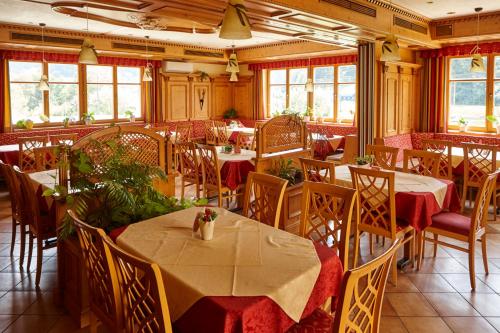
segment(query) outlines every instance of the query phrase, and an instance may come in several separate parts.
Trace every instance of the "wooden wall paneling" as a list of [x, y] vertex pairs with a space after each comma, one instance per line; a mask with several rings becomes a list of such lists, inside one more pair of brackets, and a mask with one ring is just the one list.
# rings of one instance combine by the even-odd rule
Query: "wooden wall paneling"
[[253, 81], [252, 77], [240, 77], [239, 81], [234, 83], [233, 89], [234, 101], [233, 105], [237, 112], [238, 112], [238, 116], [242, 118], [251, 119], [253, 115]]
[[218, 119], [222, 118], [224, 113], [233, 106], [233, 101], [234, 97], [233, 92], [233, 84], [229, 82], [229, 77], [219, 77], [214, 80], [213, 87], [213, 107], [212, 111], [211, 118]]
[[402, 134], [411, 133], [413, 129], [413, 106], [414, 102], [413, 95], [413, 78], [412, 74], [400, 73], [399, 78], [399, 90], [399, 113], [398, 111], [399, 119], [399, 129], [398, 134]]
[[210, 81], [204, 81], [202, 82], [198, 79], [194, 79], [191, 86], [192, 112], [189, 118], [200, 120], [209, 119], [211, 114], [212, 108], [212, 85]]
[[382, 118], [382, 132], [384, 136], [396, 135], [398, 131], [398, 125], [399, 121], [398, 112], [398, 87], [399, 89], [398, 79], [399, 73], [389, 66], [384, 66], [383, 69], [384, 72], [382, 76], [383, 83], [382, 86], [382, 108], [381, 112]]
[[187, 76], [177, 76], [173, 77], [169, 77], [167, 83], [167, 99], [168, 119], [174, 121], [184, 120], [188, 120], [190, 116], [191, 105], [190, 90], [191, 85], [190, 80]]

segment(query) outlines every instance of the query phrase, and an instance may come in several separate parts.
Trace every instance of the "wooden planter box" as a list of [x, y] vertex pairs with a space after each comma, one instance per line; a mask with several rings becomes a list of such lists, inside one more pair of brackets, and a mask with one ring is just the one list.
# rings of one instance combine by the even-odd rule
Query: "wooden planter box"
[[295, 185], [288, 187], [285, 191], [280, 218], [280, 229], [292, 233], [299, 235], [299, 231], [301, 211], [302, 199], [302, 190], [303, 184], [302, 182]]

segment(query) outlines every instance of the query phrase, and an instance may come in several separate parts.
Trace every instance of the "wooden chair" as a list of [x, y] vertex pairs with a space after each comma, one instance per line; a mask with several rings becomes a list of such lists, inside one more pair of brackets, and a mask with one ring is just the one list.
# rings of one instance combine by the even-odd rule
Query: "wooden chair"
[[299, 323], [293, 326], [287, 333], [341, 333], [349, 332], [378, 333], [379, 329], [384, 293], [391, 265], [395, 260], [395, 254], [399, 247], [400, 240], [396, 240], [387, 251], [380, 256], [369, 262], [359, 267], [347, 271], [343, 276], [340, 295], [337, 302], [337, 307], [334, 318], [324, 311], [320, 309], [315, 310], [313, 314], [304, 319]]
[[183, 143], [176, 143], [176, 149], [179, 155], [180, 167], [182, 180], [181, 189], [181, 198], [184, 199], [185, 193], [185, 187], [195, 185], [196, 196], [199, 200], [200, 196], [200, 192], [202, 191], [202, 184], [203, 180], [199, 162], [198, 161], [198, 157], [196, 153], [196, 147], [194, 143], [190, 142]]
[[[357, 237], [363, 232], [378, 235], [395, 241], [398, 237], [402, 239], [404, 243], [410, 242], [410, 256], [414, 267], [415, 257], [414, 253], [415, 229], [410, 226], [400, 226], [397, 224], [395, 200], [395, 173], [391, 171], [374, 170], [370, 169], [349, 166], [352, 177], [352, 182], [358, 192], [359, 197], [360, 217], [357, 227]], [[397, 285], [397, 263], [393, 262], [392, 278], [393, 284]], [[373, 244], [370, 238], [370, 254], [373, 254]], [[359, 248], [355, 248], [355, 258], [357, 258]]]
[[395, 170], [396, 168], [397, 158], [399, 150], [398, 148], [391, 147], [380, 145], [366, 145], [366, 155], [373, 155], [372, 165], [377, 166], [383, 169], [390, 170]]
[[432, 177], [436, 178], [438, 176], [441, 159], [441, 154], [427, 151], [417, 150], [406, 150], [405, 148], [404, 153], [403, 168], [403, 172], [408, 173], [418, 174], [419, 175]]
[[159, 332], [172, 333], [172, 328], [164, 284], [159, 266], [155, 263], [150, 263], [128, 253], [117, 247], [109, 237], [103, 237], [104, 245], [110, 253], [116, 270], [117, 280], [121, 295], [123, 315], [124, 332], [136, 333], [143, 332]]
[[203, 189], [204, 197], [208, 199], [210, 192], [217, 192], [218, 200], [218, 206], [223, 208], [223, 200], [226, 199], [229, 207], [229, 199], [243, 195], [243, 193], [240, 193], [241, 187], [240, 187], [233, 191], [223, 183], [221, 179], [219, 163], [215, 146], [203, 145], [198, 144], [199, 155], [201, 162], [202, 169]]
[[105, 246], [104, 239], [107, 237], [103, 229], [93, 227], [80, 220], [72, 210], [67, 210], [76, 229], [81, 248], [88, 281], [91, 332], [97, 332], [97, 320], [104, 324], [111, 332], [121, 332], [123, 327], [122, 301], [119, 288], [120, 288], [116, 272], [115, 264], [112, 257], [109, 247]]
[[347, 135], [345, 138], [344, 152], [341, 154], [337, 154], [329, 156], [325, 159], [328, 161], [332, 161], [336, 164], [347, 164], [354, 163], [358, 153], [358, 144], [359, 140], [357, 135]]
[[16, 165], [14, 169], [17, 176], [21, 190], [22, 196], [22, 204], [20, 208], [20, 212], [22, 216], [22, 220], [28, 228], [21, 228], [22, 238], [26, 237], [25, 233], [28, 232], [28, 256], [27, 267], [30, 268], [33, 249], [34, 238], [37, 238], [37, 255], [36, 274], [35, 285], [38, 289], [40, 283], [43, 258], [43, 250], [57, 246], [57, 242], [45, 242], [48, 240], [56, 238], [56, 226], [55, 221], [49, 212], [43, 212], [40, 208], [37, 194], [27, 173], [22, 172]]
[[217, 132], [215, 128], [214, 121], [210, 120], [206, 120], [208, 121], [205, 121], [205, 136], [206, 144], [209, 145], [217, 145]]
[[[434, 258], [436, 255], [438, 244], [450, 247], [454, 249], [468, 253], [469, 261], [469, 269], [471, 288], [475, 291], [475, 250], [476, 240], [480, 239], [482, 248], [482, 256], [485, 273], [488, 274], [487, 250], [486, 239], [486, 229], [489, 204], [497, 185], [497, 179], [500, 169], [483, 177], [478, 192], [471, 217], [464, 216], [453, 212], [443, 212], [432, 216], [432, 224], [423, 231], [422, 244], [422, 250], [419, 256], [419, 262], [423, 255], [425, 241], [429, 241], [434, 243]], [[458, 245], [438, 240], [439, 235], [467, 243], [468, 247], [463, 247]], [[425, 234], [429, 232], [434, 233], [434, 238], [427, 238]]]
[[51, 144], [51, 145], [55, 146], [60, 145], [65, 145], [72, 146], [78, 139], [78, 134], [76, 133], [71, 133], [67, 134], [49, 135], [49, 140]]
[[[496, 171], [497, 169], [497, 155], [498, 147], [493, 145], [488, 145], [472, 143], [462, 143], [464, 154], [464, 173], [462, 197], [461, 203], [462, 207], [462, 211], [464, 210], [467, 196], [469, 189], [474, 188], [478, 189], [481, 186], [483, 177]], [[497, 203], [496, 196], [497, 188], [493, 199], [494, 215], [496, 221]]]
[[256, 144], [255, 139], [256, 135], [254, 130], [254, 134], [250, 134], [241, 132], [238, 132], [236, 143], [236, 146], [242, 148], [240, 149], [255, 150], [256, 148]]
[[36, 171], [36, 165], [34, 153], [34, 148], [43, 147], [47, 145], [48, 140], [48, 136], [35, 136], [31, 137], [26, 137], [18, 138], [19, 150], [19, 166], [22, 171], [28, 172], [32, 172]]
[[25, 237], [22, 236], [25, 234], [25, 223], [22, 217], [21, 208], [24, 203], [23, 202], [22, 194], [19, 182], [15, 173], [12, 166], [9, 165], [0, 160], [0, 169], [3, 175], [7, 185], [9, 192], [11, 203], [12, 227], [12, 234], [11, 243], [10, 254], [12, 256], [15, 245], [17, 229], [18, 225], [20, 228], [20, 266], [22, 267], [24, 258], [25, 248]]
[[274, 227], [279, 229], [279, 224], [282, 204], [284, 195], [288, 181], [272, 175], [262, 173], [250, 172], [248, 175], [245, 190], [243, 209], [243, 215], [260, 222]]
[[439, 178], [453, 180], [452, 165], [452, 152], [453, 142], [446, 140], [424, 139], [422, 141], [424, 150], [440, 154], [440, 159], [438, 176]]
[[[356, 190], [331, 184], [317, 182], [305, 181], [303, 185], [301, 219], [299, 232], [300, 236], [310, 239], [337, 250], [343, 266], [346, 271], [349, 266], [349, 240], [351, 232], [351, 222], [355, 220], [360, 211], [354, 209], [357, 197]], [[355, 268], [357, 258], [355, 257], [353, 263]], [[355, 243], [357, 247], [358, 239], [355, 239]]]
[[45, 147], [39, 147], [33, 149], [36, 168], [36, 171], [41, 171], [57, 169], [58, 167], [59, 158], [60, 150], [60, 146], [47, 146]]
[[177, 143], [181, 143], [190, 142], [192, 135], [192, 125], [188, 123], [186, 124], [177, 124], [175, 130], [176, 134], [174, 143], [177, 144]]
[[220, 145], [225, 145], [229, 144], [229, 137], [227, 133], [227, 127], [225, 122], [223, 121], [214, 121], [214, 126], [216, 131], [217, 139], [217, 145], [222, 146]]
[[328, 183], [335, 184], [335, 167], [334, 163], [326, 161], [322, 161], [313, 159], [299, 158], [304, 178], [307, 181]]

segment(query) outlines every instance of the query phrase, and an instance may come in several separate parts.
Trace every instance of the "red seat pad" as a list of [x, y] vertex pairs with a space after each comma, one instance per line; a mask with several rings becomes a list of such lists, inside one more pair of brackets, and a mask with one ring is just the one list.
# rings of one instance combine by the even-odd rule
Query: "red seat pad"
[[322, 309], [316, 309], [313, 313], [296, 324], [289, 329], [287, 333], [332, 333], [332, 317]]
[[471, 219], [463, 215], [451, 212], [444, 212], [432, 216], [432, 223], [431, 227], [463, 235], [468, 235], [470, 231], [471, 225]]

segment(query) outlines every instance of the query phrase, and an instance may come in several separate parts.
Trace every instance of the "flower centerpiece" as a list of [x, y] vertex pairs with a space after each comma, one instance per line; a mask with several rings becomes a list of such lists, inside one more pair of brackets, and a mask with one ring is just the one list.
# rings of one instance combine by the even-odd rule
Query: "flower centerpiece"
[[233, 146], [231, 145], [227, 145], [223, 147], [223, 149], [226, 154], [230, 154], [233, 150]]
[[210, 240], [213, 238], [213, 234], [215, 222], [215, 220], [217, 217], [217, 213], [213, 210], [209, 208], [205, 208], [204, 211], [198, 213], [196, 216], [193, 227], [193, 231], [196, 232], [199, 228], [201, 237], [203, 240]]
[[355, 161], [357, 165], [363, 167], [363, 166], [367, 166], [371, 163], [373, 162], [373, 156], [369, 155], [364, 156], [356, 157]]
[[467, 130], [468, 125], [468, 121], [463, 117], [462, 117], [458, 120], [459, 126], [459, 131], [462, 132], [466, 132]]

